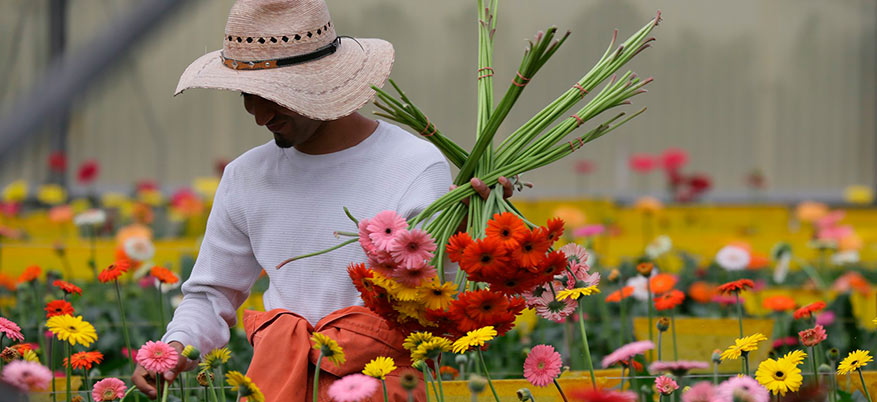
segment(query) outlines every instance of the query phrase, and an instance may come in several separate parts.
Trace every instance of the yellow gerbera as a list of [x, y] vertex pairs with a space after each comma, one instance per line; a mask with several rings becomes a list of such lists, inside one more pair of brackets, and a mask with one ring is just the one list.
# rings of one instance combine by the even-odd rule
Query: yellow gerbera
[[558, 292], [556, 296], [557, 300], [563, 300], [569, 298], [576, 300], [582, 296], [586, 296], [590, 295], [594, 293], [600, 293], [600, 290], [595, 286], [587, 286], [589, 287], [580, 288], [566, 289]]
[[756, 380], [762, 385], [774, 394], [779, 394], [784, 396], [788, 392], [796, 392], [801, 386], [803, 379], [800, 369], [791, 361], [782, 358], [778, 360], [768, 359], [762, 362], [759, 366], [756, 373]]
[[427, 358], [435, 358], [440, 352], [448, 352], [452, 350], [452, 344], [449, 339], [441, 337], [435, 337], [427, 341], [420, 343], [415, 349], [411, 351], [411, 357], [412, 361], [424, 360]]
[[70, 315], [59, 315], [48, 318], [47, 327], [51, 332], [57, 336], [59, 340], [67, 341], [72, 345], [80, 344], [87, 348], [98, 338], [94, 327], [89, 323], [83, 320], [82, 316], [74, 317]]
[[397, 368], [394, 363], [394, 361], [391, 357], [380, 356], [370, 361], [363, 369], [362, 373], [368, 376], [385, 381], [386, 376]]
[[246, 397], [248, 402], [265, 402], [265, 397], [258, 387], [254, 384], [250, 378], [237, 371], [231, 371], [226, 374], [227, 382], [232, 388], [232, 391], [239, 391], [241, 397]]
[[736, 339], [735, 344], [728, 347], [720, 356], [722, 361], [729, 360], [735, 360], [739, 358], [743, 352], [750, 352], [758, 350], [758, 343], [768, 339], [761, 333], [754, 333], [756, 334], [742, 338]]
[[22, 360], [24, 360], [30, 362], [39, 362], [39, 358], [37, 354], [32, 350], [26, 350], [22, 356]]
[[221, 364], [227, 363], [231, 356], [231, 352], [225, 347], [221, 348], [214, 349], [209, 352], [203, 357], [202, 362], [198, 365], [204, 370], [213, 370]]
[[408, 301], [410, 302], [417, 301], [420, 294], [418, 288], [412, 288], [399, 284], [389, 289], [387, 289], [391, 296], [396, 299], [400, 301]]
[[425, 283], [419, 288], [419, 298], [428, 309], [439, 310], [446, 310], [450, 305], [454, 295], [457, 293], [456, 287], [453, 282], [440, 282], [437, 277], [432, 280]]
[[314, 344], [313, 348], [321, 351], [323, 357], [327, 358], [338, 366], [339, 366], [345, 363], [345, 357], [342, 349], [336, 341], [321, 333], [314, 333], [310, 339]]
[[452, 348], [453, 352], [460, 354], [464, 353], [472, 347], [478, 347], [483, 346], [485, 342], [492, 340], [497, 334], [497, 332], [493, 326], [486, 326], [472, 331], [468, 331], [466, 335], [460, 338], [453, 343]]
[[780, 360], [785, 360], [790, 362], [796, 365], [801, 364], [807, 356], [807, 354], [800, 350], [795, 350], [790, 352], [783, 356]]
[[406, 350], [413, 351], [422, 343], [431, 340], [434, 336], [429, 332], [413, 332], [403, 341], [403, 346]]
[[869, 351], [856, 350], [851, 353], [839, 363], [837, 372], [840, 374], [847, 374], [853, 371], [858, 370], [865, 366], [874, 359], [870, 355]]

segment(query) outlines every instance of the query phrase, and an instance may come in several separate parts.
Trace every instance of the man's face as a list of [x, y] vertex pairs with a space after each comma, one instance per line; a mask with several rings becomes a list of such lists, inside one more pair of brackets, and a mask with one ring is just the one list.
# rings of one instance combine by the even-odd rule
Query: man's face
[[308, 141], [324, 122], [310, 119], [268, 100], [255, 95], [243, 94], [245, 110], [254, 116], [257, 124], [265, 127], [273, 133], [276, 144], [283, 149], [299, 145]]

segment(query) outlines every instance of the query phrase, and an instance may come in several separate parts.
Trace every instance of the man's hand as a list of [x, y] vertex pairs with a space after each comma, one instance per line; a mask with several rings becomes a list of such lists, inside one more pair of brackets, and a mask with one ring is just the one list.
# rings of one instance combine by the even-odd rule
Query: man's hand
[[[138, 364], [132, 376], [132, 381], [139, 391], [145, 394], [151, 399], [155, 399], [159, 396], [154, 375], [155, 373], [148, 372], [145, 368]], [[177, 365], [172, 369], [164, 373], [157, 374], [164, 376], [164, 380], [172, 383], [179, 373], [185, 370], [189, 363], [188, 359], [181, 354], [184, 347], [180, 342], [172, 341], [168, 344], [175, 349], [179, 355]]]
[[[470, 185], [483, 200], [487, 200], [490, 194], [491, 190], [483, 181], [476, 177], [473, 177], [470, 181]], [[503, 176], [500, 176], [497, 180], [503, 187], [503, 199], [509, 199], [513, 194], [514, 190], [514, 186], [510, 180]], [[465, 198], [462, 202], [468, 205], [469, 199]], [[453, 190], [458, 187], [456, 185], [452, 185], [449, 190]]]

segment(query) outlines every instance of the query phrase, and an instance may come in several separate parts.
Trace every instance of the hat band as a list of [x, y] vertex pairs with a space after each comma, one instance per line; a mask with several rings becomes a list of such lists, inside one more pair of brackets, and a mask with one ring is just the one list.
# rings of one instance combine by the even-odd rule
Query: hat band
[[220, 52], [220, 58], [224, 66], [237, 70], [253, 70], [270, 69], [299, 64], [318, 59], [329, 55], [335, 53], [341, 42], [341, 37], [337, 37], [331, 43], [312, 52], [300, 55], [284, 58], [272, 59], [256, 61], [243, 61], [227, 58]]

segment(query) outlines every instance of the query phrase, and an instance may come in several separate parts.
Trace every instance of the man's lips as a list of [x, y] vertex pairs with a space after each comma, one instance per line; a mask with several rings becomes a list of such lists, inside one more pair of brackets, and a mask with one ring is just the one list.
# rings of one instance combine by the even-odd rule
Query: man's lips
[[279, 131], [281, 129], [285, 126], [286, 122], [282, 121], [273, 122], [273, 121], [266, 124], [266, 126], [270, 131], [275, 132]]

